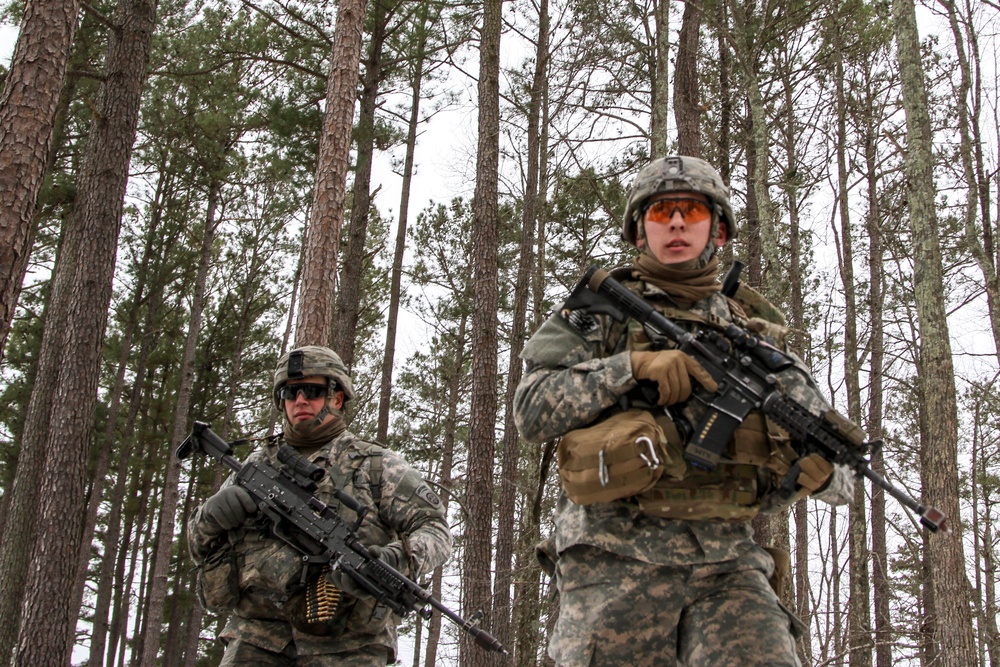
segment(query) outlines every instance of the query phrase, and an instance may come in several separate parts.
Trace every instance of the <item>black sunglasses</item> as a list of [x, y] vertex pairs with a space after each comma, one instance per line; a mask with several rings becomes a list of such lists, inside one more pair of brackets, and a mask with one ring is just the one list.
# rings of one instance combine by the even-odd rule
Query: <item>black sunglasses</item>
[[318, 384], [305, 383], [301, 384], [289, 384], [280, 388], [279, 393], [280, 398], [286, 400], [295, 400], [300, 392], [303, 394], [306, 400], [313, 400], [328, 395], [328, 386]]

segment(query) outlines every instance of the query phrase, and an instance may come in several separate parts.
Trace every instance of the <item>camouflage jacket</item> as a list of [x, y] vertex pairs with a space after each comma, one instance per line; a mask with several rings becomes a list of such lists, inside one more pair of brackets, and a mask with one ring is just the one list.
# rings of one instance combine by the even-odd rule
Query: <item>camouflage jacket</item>
[[[344, 632], [335, 638], [308, 634], [290, 625], [290, 615], [303, 612], [289, 607], [302, 604], [302, 595], [288, 595], [301, 586], [306, 574], [297, 552], [272, 535], [270, 523], [257, 514], [241, 529], [221, 534], [212, 532], [199, 507], [188, 527], [191, 555], [199, 567], [232, 544], [237, 554], [239, 593], [222, 639], [237, 638], [277, 653], [294, 639], [298, 655], [340, 653], [371, 644], [381, 644], [395, 652], [399, 619], [371, 599], [351, 599], [352, 605]], [[363, 441], [347, 431], [308, 457], [328, 471], [315, 494], [325, 503], [337, 509], [344, 520], [353, 525], [357, 515], [333, 497], [334, 484], [371, 509], [357, 533], [365, 545], [384, 545], [401, 540], [410, 562], [397, 568], [415, 581], [445, 562], [451, 553], [451, 536], [442, 502], [422, 477], [395, 452]], [[280, 440], [251, 454], [249, 461], [267, 457], [275, 462]]]
[[[631, 320], [626, 331], [605, 315], [560, 310], [552, 315], [529, 340], [522, 354], [527, 369], [515, 395], [514, 417], [521, 436], [532, 442], [543, 442], [591, 424], [614, 411], [638, 384], [632, 375], [629, 342], [646, 335], [639, 324]], [[562, 494], [556, 509], [556, 552], [561, 552], [574, 545], [585, 544], [650, 563], [674, 565], [715, 562], [737, 558], [753, 547], [750, 520], [727, 520], [723, 517], [709, 517], [704, 520], [686, 520], [649, 516], [628, 500], [579, 506]], [[675, 322], [688, 329], [730, 322], [781, 336], [781, 328], [759, 320], [746, 320], [739, 308], [718, 292], [694, 304], [682, 322], [664, 293], [654, 286], [636, 282], [626, 284], [669, 315], [672, 309]], [[780, 379], [786, 390], [818, 413], [828, 406], [815, 390], [798, 391], [814, 383], [800, 360], [796, 368], [784, 371]], [[813, 497], [835, 505], [850, 502], [853, 494], [853, 476], [838, 465], [827, 487]], [[691, 469], [682, 460], [676, 478], [690, 485]], [[757, 512], [767, 510], [765, 498], [756, 508]]]

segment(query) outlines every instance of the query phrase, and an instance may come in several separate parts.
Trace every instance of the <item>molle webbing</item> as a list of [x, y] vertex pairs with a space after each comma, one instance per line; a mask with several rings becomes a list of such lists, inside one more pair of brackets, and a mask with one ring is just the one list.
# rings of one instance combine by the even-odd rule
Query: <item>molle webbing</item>
[[640, 510], [649, 515], [681, 519], [746, 519], [757, 514], [757, 470], [755, 466], [722, 464], [714, 471], [692, 471], [682, 480], [662, 478], [652, 489], [638, 496]]
[[[685, 463], [683, 471], [664, 475], [653, 488], [638, 496], [640, 507], [647, 514], [672, 518], [695, 519], [749, 519], [757, 514], [759, 505], [758, 468], [769, 466], [774, 454], [767, 421], [761, 413], [752, 413], [738, 428], [726, 448], [726, 462], [713, 471], [697, 469]], [[727, 323], [713, 313], [702, 313], [658, 304], [658, 311], [677, 322], [687, 322], [719, 330], [723, 329]], [[611, 337], [625, 335], [627, 350], [650, 349], [654, 346], [643, 326], [635, 320], [630, 320], [616, 331], [612, 328]], [[683, 461], [684, 443], [668, 437], [670, 453], [675, 460]], [[616, 348], [621, 342], [615, 341]]]

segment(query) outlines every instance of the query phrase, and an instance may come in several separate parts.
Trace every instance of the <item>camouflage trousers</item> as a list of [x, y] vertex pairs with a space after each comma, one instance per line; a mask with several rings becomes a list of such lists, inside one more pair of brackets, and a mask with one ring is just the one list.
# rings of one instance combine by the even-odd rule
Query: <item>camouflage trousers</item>
[[756, 549], [737, 559], [720, 563], [677, 566], [655, 565], [623, 557], [592, 547], [578, 544], [562, 553], [557, 565], [557, 583], [560, 595], [559, 617], [548, 651], [559, 667], [609, 667], [629, 664], [635, 667], [800, 667], [792, 632], [793, 617], [779, 602], [767, 581], [774, 564], [764, 550]]
[[358, 649], [343, 653], [300, 656], [296, 654], [294, 642], [289, 644], [282, 652], [276, 653], [237, 639], [232, 639], [227, 646], [220, 667], [248, 667], [252, 666], [269, 667], [386, 667], [388, 659], [388, 649], [380, 645], [369, 645]]

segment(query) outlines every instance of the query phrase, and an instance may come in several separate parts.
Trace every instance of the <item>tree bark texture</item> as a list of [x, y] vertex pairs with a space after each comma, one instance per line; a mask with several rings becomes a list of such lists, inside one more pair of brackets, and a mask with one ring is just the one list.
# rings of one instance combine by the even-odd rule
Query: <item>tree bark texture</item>
[[930, 535], [927, 541], [930, 583], [933, 593], [935, 617], [929, 619], [939, 663], [943, 667], [969, 666], [975, 663], [974, 638], [961, 533], [957, 461], [957, 404], [953, 364], [947, 319], [941, 250], [935, 206], [934, 164], [930, 118], [913, 0], [893, 0], [893, 19], [907, 128], [907, 152], [905, 162], [910, 223], [914, 242], [914, 292], [920, 331], [920, 353], [918, 358], [925, 427], [921, 451], [921, 478], [924, 502], [944, 512], [953, 521], [955, 532]]
[[72, 48], [81, 0], [31, 0], [25, 5], [18, 38], [0, 99], [0, 359], [3, 354], [27, 266], [32, 244], [32, 221], [48, 163], [53, 130]]
[[[75, 579], [84, 511], [86, 467], [92, 435], [104, 332], [110, 302], [118, 236], [131, 153], [136, 134], [139, 107], [155, 19], [155, 0], [133, 0], [120, 4], [115, 19], [119, 28], [110, 35], [104, 79], [80, 177], [76, 209], [71, 217], [60, 259], [73, 268], [66, 280], [53, 287], [53, 309], [45, 326], [63, 331], [61, 350], [51, 351], [58, 374], [45, 447], [45, 469], [60, 470], [60, 474], [42, 478], [37, 523], [37, 535], [31, 557], [36, 566], [27, 571], [22, 621], [13, 662], [18, 665], [64, 665], [69, 661], [67, 636], [75, 630], [77, 615], [71, 582]], [[38, 627], [49, 629], [40, 637]]]
[[[465, 565], [463, 569], [464, 612], [467, 619], [481, 609], [484, 614], [484, 627], [491, 629], [493, 623], [491, 582], [495, 441], [495, 425], [498, 405], [497, 384], [498, 330], [498, 253], [499, 235], [498, 178], [500, 121], [499, 108], [499, 53], [500, 49], [502, 0], [485, 0], [480, 46], [478, 145], [477, 177], [473, 206], [474, 220], [473, 241], [474, 309], [472, 323], [472, 373], [466, 503], [469, 513], [465, 536]], [[461, 644], [461, 664], [465, 667], [491, 667], [495, 662], [494, 657], [474, 646], [464, 635]]]
[[343, 219], [347, 176], [364, 22], [367, 0], [344, 0], [339, 3], [329, 74], [310, 220], [304, 242], [304, 256], [295, 347], [306, 345], [330, 345], [340, 239]]
[[669, 73], [670, 46], [669, 35], [669, 22], [670, 0], [654, 0], [653, 4], [656, 33], [655, 42], [655, 69], [651, 87], [652, 93], [650, 131], [651, 139], [650, 144], [652, 160], [667, 155], [667, 129], [668, 109], [670, 96]]
[[700, 123], [704, 114], [700, 101], [700, 86], [698, 74], [698, 61], [699, 39], [702, 15], [702, 3], [686, 1], [679, 35], [675, 71], [674, 94], [674, 113], [677, 130], [678, 144], [677, 153], [701, 158], [702, 152]]
[[387, 0], [374, 0], [372, 25], [368, 53], [366, 57], [357, 130], [357, 158], [354, 183], [351, 221], [345, 258], [340, 271], [340, 279], [337, 291], [333, 337], [333, 346], [349, 369], [353, 367], [357, 326], [359, 317], [365, 254], [370, 209], [372, 200], [371, 189], [372, 161], [375, 145], [375, 115], [382, 73], [383, 48], [387, 34], [387, 22], [391, 15]]

